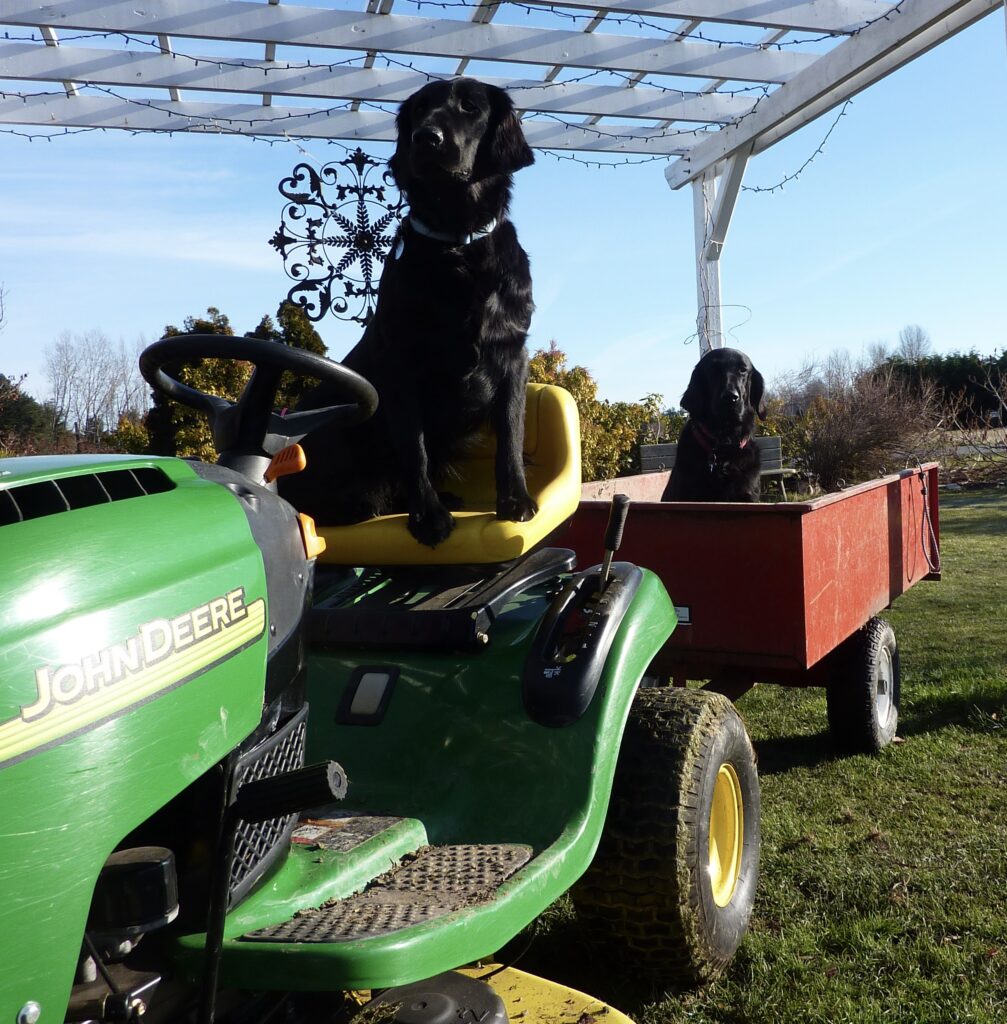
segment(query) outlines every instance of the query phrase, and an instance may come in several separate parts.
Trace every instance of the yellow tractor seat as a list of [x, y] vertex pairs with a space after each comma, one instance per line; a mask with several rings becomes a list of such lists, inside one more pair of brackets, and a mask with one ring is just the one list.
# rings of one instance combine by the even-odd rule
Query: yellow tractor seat
[[352, 525], [319, 527], [317, 532], [327, 547], [319, 557], [321, 563], [357, 566], [483, 564], [507, 562], [531, 550], [574, 513], [580, 498], [581, 481], [579, 416], [575, 402], [566, 390], [552, 385], [528, 384], [527, 391], [524, 449], [527, 486], [540, 511], [528, 522], [508, 522], [495, 518], [495, 437], [488, 431], [455, 468], [459, 475], [441, 483], [441, 488], [463, 498], [463, 510], [452, 513], [457, 524], [448, 538], [433, 549], [420, 543], [408, 531], [406, 514], [385, 515]]

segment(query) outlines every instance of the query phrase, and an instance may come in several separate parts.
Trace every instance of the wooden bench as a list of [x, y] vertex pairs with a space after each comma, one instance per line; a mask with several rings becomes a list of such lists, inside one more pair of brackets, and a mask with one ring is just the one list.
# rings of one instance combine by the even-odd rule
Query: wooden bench
[[[797, 470], [783, 465], [781, 438], [777, 436], [766, 435], [753, 438], [759, 451], [760, 461], [760, 477], [775, 480], [779, 486], [783, 497], [786, 501], [785, 478], [796, 474]], [[677, 443], [640, 445], [640, 468], [642, 473], [667, 471], [673, 468], [677, 452]]]

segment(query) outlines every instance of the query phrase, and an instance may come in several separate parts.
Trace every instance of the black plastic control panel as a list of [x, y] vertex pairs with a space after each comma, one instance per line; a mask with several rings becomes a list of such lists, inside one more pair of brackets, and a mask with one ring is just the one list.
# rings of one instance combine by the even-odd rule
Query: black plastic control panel
[[523, 679], [523, 700], [528, 715], [539, 724], [554, 727], [566, 726], [578, 720], [588, 708], [596, 690], [614, 638], [642, 578], [641, 569], [629, 563], [616, 562], [611, 564], [611, 573], [607, 584], [602, 590], [600, 566], [596, 566], [574, 576], [554, 600], [540, 626], [524, 666]]

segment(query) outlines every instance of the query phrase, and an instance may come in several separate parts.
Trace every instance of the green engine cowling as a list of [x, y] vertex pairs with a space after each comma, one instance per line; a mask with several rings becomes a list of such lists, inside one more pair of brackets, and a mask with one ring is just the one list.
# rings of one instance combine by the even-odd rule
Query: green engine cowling
[[311, 579], [294, 512], [274, 496], [217, 467], [171, 459], [79, 456], [0, 460], [0, 735], [0, 1021], [14, 1021], [30, 1003], [41, 1008], [41, 1021], [63, 1021], [96, 879], [107, 857], [126, 837], [224, 758], [261, 725], [273, 660], [285, 662], [282, 686], [299, 673], [302, 650], [273, 659], [286, 646], [300, 649], [299, 624]]

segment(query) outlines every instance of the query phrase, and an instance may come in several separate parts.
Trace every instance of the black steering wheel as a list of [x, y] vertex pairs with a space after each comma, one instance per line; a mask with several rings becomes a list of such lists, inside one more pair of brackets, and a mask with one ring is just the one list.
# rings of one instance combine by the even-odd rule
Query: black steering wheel
[[[144, 350], [139, 359], [140, 373], [151, 386], [179, 402], [206, 413], [212, 429], [215, 447], [222, 463], [267, 458], [319, 427], [335, 423], [352, 424], [370, 418], [378, 404], [377, 392], [367, 380], [349, 368], [321, 356], [274, 341], [209, 334], [182, 334], [161, 339]], [[165, 372], [165, 366], [205, 358], [217, 358], [251, 362], [255, 368], [237, 403], [194, 389]], [[341, 400], [339, 404], [281, 415], [272, 410], [283, 371], [319, 379], [327, 391]]]

